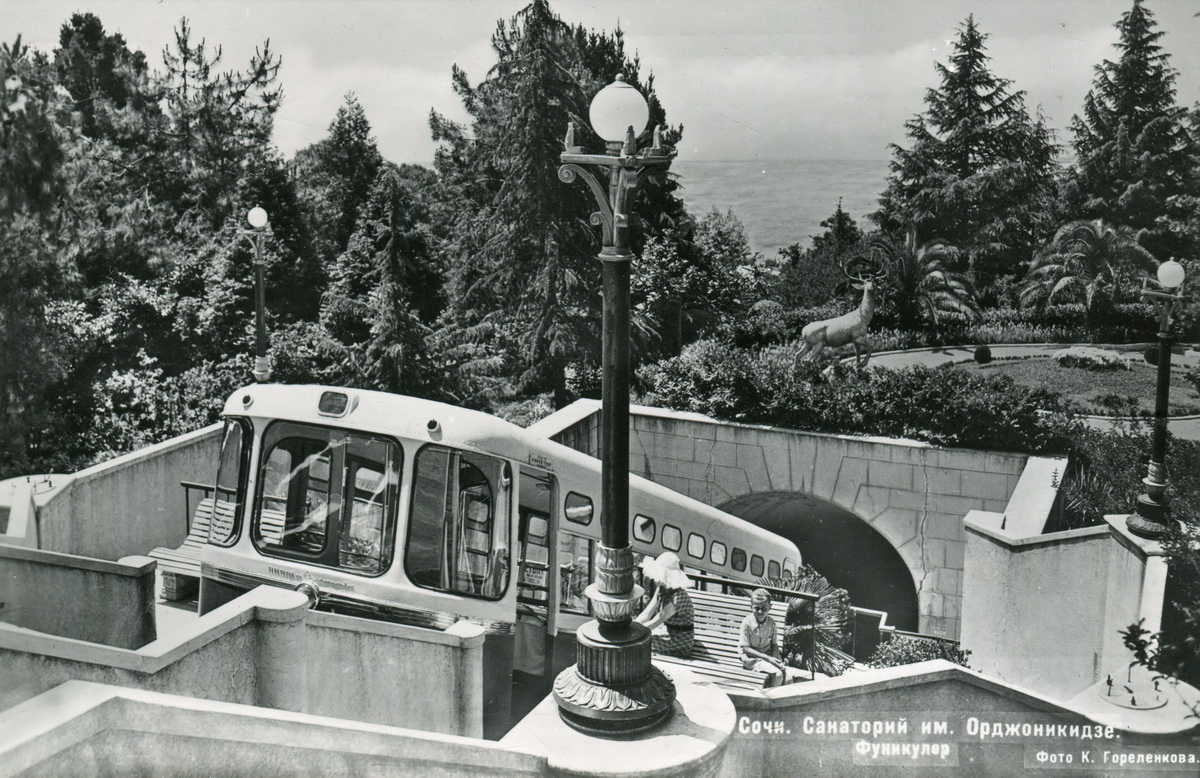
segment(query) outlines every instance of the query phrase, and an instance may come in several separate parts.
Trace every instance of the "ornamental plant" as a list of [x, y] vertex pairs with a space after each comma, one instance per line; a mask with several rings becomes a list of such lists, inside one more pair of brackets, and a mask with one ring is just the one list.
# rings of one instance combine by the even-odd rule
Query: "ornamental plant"
[[1130, 364], [1115, 351], [1106, 350], [1088, 346], [1074, 346], [1054, 352], [1052, 357], [1061, 367], [1074, 367], [1097, 371], [1126, 370], [1130, 369]]

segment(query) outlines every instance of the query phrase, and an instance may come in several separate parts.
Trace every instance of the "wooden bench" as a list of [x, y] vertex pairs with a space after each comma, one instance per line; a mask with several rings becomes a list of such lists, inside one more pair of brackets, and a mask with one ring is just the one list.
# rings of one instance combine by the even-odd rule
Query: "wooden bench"
[[[742, 666], [739, 647], [741, 622], [751, 613], [749, 597], [696, 590], [687, 590], [692, 601], [694, 613], [694, 643], [690, 658], [682, 658], [659, 654], [654, 655], [655, 661], [684, 668], [725, 687], [739, 689], [762, 689], [768, 674], [753, 670], [745, 670]], [[787, 601], [773, 600], [770, 614], [775, 621], [777, 629], [777, 641], [781, 640], [788, 607]]]
[[200, 575], [200, 551], [207, 542], [214, 508], [214, 499], [205, 497], [200, 502], [192, 519], [187, 536], [182, 545], [176, 548], [157, 547], [148, 555], [158, 561], [163, 583], [163, 598], [170, 601], [189, 599], [196, 594]]

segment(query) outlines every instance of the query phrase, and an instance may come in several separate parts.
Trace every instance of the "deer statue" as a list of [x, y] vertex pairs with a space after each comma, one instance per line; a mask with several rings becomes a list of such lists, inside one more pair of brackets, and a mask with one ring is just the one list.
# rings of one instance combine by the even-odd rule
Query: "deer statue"
[[845, 263], [841, 269], [851, 281], [853, 286], [863, 290], [863, 295], [859, 307], [855, 310], [834, 318], [809, 323], [801, 331], [802, 342], [797, 352], [793, 368], [797, 368], [803, 358], [814, 359], [827, 347], [837, 348], [853, 342], [857, 365], [861, 367], [866, 365], [871, 355], [871, 344], [868, 335], [868, 328], [875, 309], [875, 301], [872, 294], [874, 284], [886, 276], [886, 269], [878, 269], [875, 263], [861, 257]]

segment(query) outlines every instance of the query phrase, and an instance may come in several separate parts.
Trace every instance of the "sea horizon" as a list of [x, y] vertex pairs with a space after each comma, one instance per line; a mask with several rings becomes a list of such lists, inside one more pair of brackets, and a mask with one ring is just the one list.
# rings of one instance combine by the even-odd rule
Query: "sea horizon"
[[804, 249], [811, 244], [811, 238], [821, 233], [820, 222], [835, 213], [840, 197], [843, 209], [864, 229], [870, 228], [866, 215], [878, 209], [878, 197], [884, 188], [889, 170], [889, 159], [810, 159], [776, 160], [749, 159], [745, 160], [676, 160], [670, 169], [679, 177], [681, 197], [693, 215], [699, 218], [715, 208], [721, 211], [731, 210], [743, 223], [752, 250], [773, 258], [781, 248], [797, 243]]

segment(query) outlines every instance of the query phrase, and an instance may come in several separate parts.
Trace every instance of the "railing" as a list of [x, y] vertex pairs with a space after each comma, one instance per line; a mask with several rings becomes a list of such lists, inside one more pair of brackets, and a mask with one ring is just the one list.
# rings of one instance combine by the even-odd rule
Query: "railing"
[[200, 484], [192, 482], [180, 481], [181, 486], [185, 489], [185, 524], [186, 532], [190, 533], [192, 519], [201, 500], [212, 496], [214, 489], [212, 484]]
[[696, 573], [688, 573], [688, 577], [698, 584], [719, 586], [722, 594], [733, 594], [732, 589], [740, 590], [748, 595], [749, 591], [760, 589], [767, 591], [777, 601], [787, 601], [793, 599], [805, 600], [811, 604], [811, 618], [809, 629], [810, 673], [815, 681], [816, 667], [817, 603], [820, 599], [820, 595], [750, 582], [736, 580]]
[[856, 607], [852, 607], [851, 629], [852, 635], [852, 655], [857, 662], [866, 662], [874, 652], [878, 645], [897, 636], [926, 641], [959, 645], [959, 641], [949, 638], [902, 630], [886, 624], [888, 614], [886, 612]]

